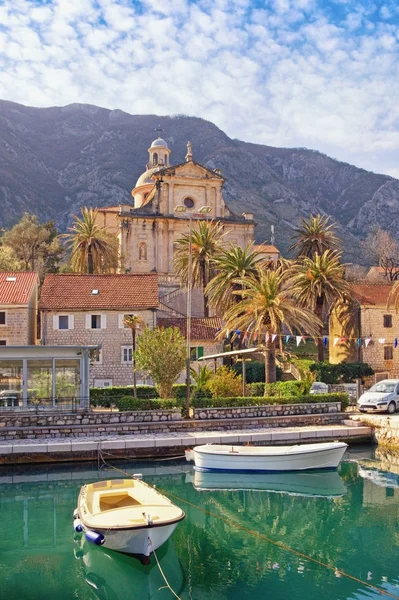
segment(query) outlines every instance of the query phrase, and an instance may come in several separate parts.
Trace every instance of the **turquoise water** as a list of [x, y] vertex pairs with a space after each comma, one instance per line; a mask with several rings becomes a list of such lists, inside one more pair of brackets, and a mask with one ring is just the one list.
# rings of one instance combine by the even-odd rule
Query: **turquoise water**
[[[168, 542], [157, 553], [159, 563], [171, 587], [182, 600], [285, 600], [399, 598], [399, 477], [392, 472], [399, 471], [399, 456], [371, 458], [370, 451], [355, 451], [337, 472], [304, 474], [243, 476], [228, 474], [218, 476], [195, 473], [188, 463], [178, 461], [121, 463], [115, 465], [132, 473], [142, 472], [145, 480], [167, 494], [184, 509], [187, 515]], [[166, 587], [154, 558], [150, 566], [142, 566], [137, 560], [91, 545], [72, 531], [72, 515], [82, 483], [123, 475], [117, 472], [86, 465], [0, 469], [1, 534], [0, 539], [0, 598], [10, 600], [76, 599], [127, 600], [166, 600], [175, 598]], [[354, 577], [348, 579], [341, 571]]]

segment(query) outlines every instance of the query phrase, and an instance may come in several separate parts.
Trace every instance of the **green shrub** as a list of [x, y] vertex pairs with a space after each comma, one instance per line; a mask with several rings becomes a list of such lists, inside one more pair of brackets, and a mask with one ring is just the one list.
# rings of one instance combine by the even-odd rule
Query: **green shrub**
[[[92, 406], [108, 408], [112, 406], [116, 406], [116, 400], [122, 397], [131, 395], [133, 398], [133, 386], [111, 386], [113, 387], [97, 388], [90, 388], [90, 402]], [[137, 393], [138, 399], [154, 399], [159, 398], [158, 392], [154, 386], [138, 385], [137, 388]], [[186, 384], [175, 384], [173, 387], [173, 396], [177, 399], [185, 399], [186, 389]]]
[[[255, 360], [246, 363], [246, 383], [260, 383], [265, 381], [265, 367], [264, 362]], [[238, 374], [242, 376], [242, 361], [238, 361], [232, 365], [233, 370]], [[279, 382], [282, 378], [283, 370], [278, 366], [276, 366], [276, 377]]]
[[310, 367], [310, 371], [316, 374], [316, 380], [329, 384], [345, 383], [349, 383], [358, 378], [362, 379], [362, 378], [370, 376], [374, 374], [374, 372], [370, 365], [366, 363], [346, 363], [344, 362], [336, 364], [330, 364], [328, 361], [313, 363]]
[[242, 392], [242, 377], [238, 375], [234, 370], [226, 366], [222, 366], [217, 369], [215, 373], [206, 386], [210, 391], [213, 397], [229, 397], [234, 396]]
[[260, 396], [264, 394], [264, 389], [266, 386], [266, 395], [271, 397], [273, 396], [282, 397], [302, 395], [308, 393], [310, 388], [310, 381], [281, 381], [283, 382], [269, 383], [270, 384], [256, 383], [248, 384], [247, 388], [250, 396]]
[[211, 398], [199, 398], [193, 399], [192, 404], [194, 408], [230, 407], [249, 406], [258, 406], [271, 405], [292, 404], [309, 403], [314, 404], [328, 402], [341, 402], [341, 407], [343, 411], [348, 405], [349, 401], [347, 393], [329, 393], [327, 394], [308, 395], [279, 397], [274, 396], [262, 397], [233, 397]]

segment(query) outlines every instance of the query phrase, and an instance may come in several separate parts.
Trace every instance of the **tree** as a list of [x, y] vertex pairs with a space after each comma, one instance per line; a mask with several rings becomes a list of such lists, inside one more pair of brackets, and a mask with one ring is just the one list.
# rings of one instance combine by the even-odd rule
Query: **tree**
[[231, 368], [227, 366], [220, 366], [210, 380], [207, 386], [211, 393], [213, 398], [224, 397], [234, 397], [242, 395], [242, 376], [238, 374]]
[[311, 214], [308, 220], [302, 218], [300, 225], [296, 228], [292, 238], [294, 241], [288, 250], [294, 251], [297, 258], [302, 257], [307, 257], [312, 258], [317, 254], [322, 254], [327, 250], [338, 251], [341, 247], [341, 241], [336, 234], [336, 225], [330, 222], [330, 217], [319, 215], [314, 216]]
[[0, 271], [18, 271], [22, 270], [22, 263], [18, 259], [14, 251], [10, 246], [6, 246], [2, 245], [0, 248]]
[[137, 398], [136, 372], [135, 358], [136, 346], [136, 339], [138, 330], [139, 330], [145, 326], [144, 321], [137, 315], [126, 315], [123, 320], [124, 326], [125, 326], [131, 329], [132, 337], [132, 361], [133, 383], [133, 394], [134, 398]]
[[350, 289], [348, 283], [344, 278], [345, 268], [340, 262], [340, 254], [330, 250], [326, 250], [320, 255], [316, 253], [313, 258], [305, 257], [298, 261], [292, 268], [291, 276], [292, 293], [297, 299], [301, 306], [309, 307], [314, 313], [319, 325], [317, 344], [318, 348], [318, 359], [321, 363], [324, 359], [324, 346], [322, 337], [323, 331], [323, 321], [325, 314], [329, 313], [336, 304], [345, 302], [350, 296]]
[[379, 227], [375, 227], [361, 243], [361, 247], [365, 252], [367, 256], [374, 264], [378, 264], [384, 270], [384, 274], [388, 281], [393, 281], [398, 279], [399, 275], [399, 246], [396, 240], [386, 231]]
[[157, 328], [151, 329], [146, 326], [139, 338], [135, 357], [137, 366], [146, 372], [152, 377], [161, 398], [170, 398], [172, 395], [172, 387], [185, 367], [186, 363], [186, 346], [185, 339], [178, 328]]
[[25, 213], [19, 222], [9, 230], [4, 232], [2, 238], [2, 244], [4, 248], [11, 248], [15, 256], [21, 264], [21, 269], [29, 271], [36, 271], [42, 279], [46, 273], [57, 271], [59, 262], [63, 254], [63, 249], [58, 238], [58, 232], [52, 221], [41, 224], [36, 216], [28, 213]]
[[66, 241], [66, 246], [71, 251], [70, 262], [73, 271], [80, 273], [105, 273], [115, 271], [118, 265], [119, 251], [119, 244], [117, 236], [109, 232], [107, 228], [99, 224], [97, 220], [97, 210], [83, 207], [81, 211], [82, 219], [75, 215], [73, 217], [74, 221], [73, 226], [67, 229], [70, 233], [59, 236]]
[[[221, 249], [225, 233], [222, 226], [219, 222], [209, 221], [198, 221], [198, 228], [192, 230], [178, 239], [175, 245], [174, 266], [176, 274], [181, 278], [183, 283], [187, 285], [189, 278], [192, 287], [201, 287], [205, 290], [207, 285], [216, 273], [214, 261]], [[204, 315], [209, 317], [209, 309], [207, 296], [205, 292], [204, 299]], [[190, 251], [191, 244], [191, 274], [189, 273]]]
[[262, 346], [265, 358], [265, 382], [270, 383], [276, 381], [275, 347], [274, 336], [281, 333], [283, 325], [291, 334], [295, 330], [312, 335], [318, 333], [321, 323], [308, 308], [298, 306], [297, 300], [293, 298], [290, 289], [290, 272], [279, 267], [273, 271], [258, 269], [256, 275], [245, 278], [242, 282], [243, 288], [239, 293], [242, 297], [240, 302], [230, 307], [224, 316], [225, 324], [220, 335], [225, 335], [227, 330], [244, 331], [252, 343], [256, 341]]
[[207, 286], [205, 291], [209, 300], [209, 304], [220, 313], [228, 308], [234, 303], [238, 302], [241, 298], [237, 292], [242, 288], [242, 282], [246, 277], [256, 274], [257, 267], [262, 260], [261, 254], [254, 250], [253, 243], [250, 243], [244, 248], [232, 245], [227, 248], [222, 248], [217, 256], [213, 260], [217, 273], [210, 281]]

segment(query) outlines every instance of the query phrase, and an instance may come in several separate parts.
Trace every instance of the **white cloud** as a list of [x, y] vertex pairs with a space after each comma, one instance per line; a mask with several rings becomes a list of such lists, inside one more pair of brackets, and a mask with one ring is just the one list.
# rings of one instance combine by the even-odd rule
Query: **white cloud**
[[132, 113], [191, 114], [212, 120], [230, 136], [269, 145], [313, 147], [333, 156], [374, 170], [398, 175], [399, 151], [399, 111], [396, 100], [399, 94], [397, 7], [394, 0], [387, 0], [382, 7], [353, 0], [335, 0], [336, 10], [327, 11], [323, 0], [271, 0], [256, 9], [252, 0], [175, 0], [168, 2], [129, 0], [49, 0], [41, 5], [35, 0], [4, 0], [0, 10], [0, 94], [3, 98], [27, 104], [44, 106], [83, 102], [121, 109]]

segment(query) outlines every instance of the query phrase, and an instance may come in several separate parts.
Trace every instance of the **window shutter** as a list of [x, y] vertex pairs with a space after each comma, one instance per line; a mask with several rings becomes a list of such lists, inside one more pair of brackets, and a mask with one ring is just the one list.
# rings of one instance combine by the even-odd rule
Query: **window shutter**
[[74, 328], [74, 315], [69, 315], [68, 322], [68, 329], [73, 330]]
[[85, 316], [86, 328], [87, 329], [91, 329], [91, 316], [92, 315], [88, 314]]
[[106, 329], [106, 322], [107, 316], [106, 314], [102, 314], [101, 317], [101, 329]]
[[204, 347], [198, 347], [197, 350], [197, 358], [200, 358], [204, 356]]
[[56, 316], [53, 316], [53, 330], [58, 330], [59, 328], [59, 322], [58, 315], [54, 315]]

